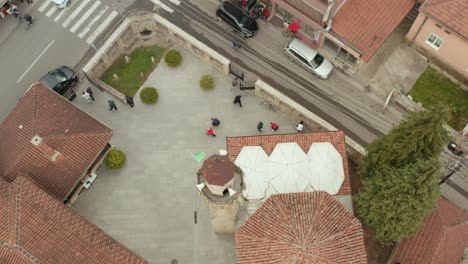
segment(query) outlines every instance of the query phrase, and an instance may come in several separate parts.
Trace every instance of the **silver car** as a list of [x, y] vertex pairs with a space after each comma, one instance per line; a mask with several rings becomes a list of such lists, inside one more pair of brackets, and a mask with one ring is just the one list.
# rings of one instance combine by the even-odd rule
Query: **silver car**
[[332, 63], [326, 59], [319, 53], [311, 47], [298, 39], [294, 39], [286, 46], [285, 51], [286, 53], [291, 59], [310, 71], [316, 76], [322, 79], [327, 79], [332, 72], [334, 67]]
[[54, 4], [58, 7], [57, 8], [63, 9], [62, 8], [68, 7], [71, 3], [71, 0], [53, 0]]

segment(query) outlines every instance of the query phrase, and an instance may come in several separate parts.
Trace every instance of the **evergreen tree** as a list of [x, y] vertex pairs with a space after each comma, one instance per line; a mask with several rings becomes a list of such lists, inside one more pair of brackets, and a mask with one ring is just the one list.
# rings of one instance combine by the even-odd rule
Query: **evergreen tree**
[[432, 211], [439, 196], [439, 184], [438, 186], [440, 166], [438, 159], [434, 157], [427, 160], [420, 159], [415, 162], [402, 167], [392, 167], [384, 165], [375, 173], [375, 177], [364, 180], [364, 189], [357, 195], [356, 200], [358, 205], [359, 213], [365, 223], [373, 228], [379, 241], [386, 243], [398, 241], [417, 232], [427, 214]]
[[443, 126], [450, 117], [450, 108], [443, 105], [437, 105], [429, 111], [423, 111], [412, 113], [396, 127], [391, 130], [389, 134], [374, 141], [367, 150], [367, 154], [362, 161], [360, 166], [363, 177], [372, 177], [372, 172], [382, 164], [398, 167], [413, 162], [419, 158], [429, 158], [440, 153], [444, 145], [448, 140], [448, 132]]
[[449, 109], [438, 105], [437, 108], [430, 111], [423, 111], [411, 114], [387, 135], [373, 142], [368, 149], [368, 153], [362, 160], [360, 170], [363, 180], [363, 188], [355, 198], [359, 213], [365, 223], [374, 229], [379, 240], [384, 243], [389, 243], [398, 241], [417, 232], [428, 213], [432, 211], [439, 196], [439, 190], [440, 164], [437, 157], [448, 138], [448, 134], [444, 126], [445, 122], [449, 117]]

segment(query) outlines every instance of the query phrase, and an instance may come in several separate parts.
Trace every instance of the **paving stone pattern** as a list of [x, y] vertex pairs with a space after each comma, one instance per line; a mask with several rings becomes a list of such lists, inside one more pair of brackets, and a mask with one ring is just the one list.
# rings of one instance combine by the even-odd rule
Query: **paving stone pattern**
[[[94, 90], [95, 103], [89, 105], [80, 95], [75, 99], [75, 103], [93, 116], [113, 129], [114, 133], [111, 144], [127, 153], [127, 164], [119, 171], [112, 171], [103, 166], [98, 172], [98, 177], [90, 188], [82, 194], [75, 205], [74, 209], [113, 237], [152, 263], [170, 263], [175, 258], [179, 263], [204, 264], [235, 263], [235, 244], [233, 235], [217, 235], [212, 232], [208, 209], [203, 199], [195, 188], [196, 180], [195, 174], [199, 166], [192, 156], [195, 152], [204, 151], [209, 155], [226, 148], [226, 136], [258, 135], [256, 127], [259, 120], [265, 123], [264, 134], [273, 134], [268, 125], [270, 121], [276, 121], [280, 126], [278, 133], [295, 133], [296, 121], [281, 113], [270, 110], [255, 97], [253, 91], [241, 91], [231, 86], [232, 78], [224, 76], [186, 51], [179, 48], [183, 57], [183, 63], [176, 69], [169, 69], [163, 61], [148, 79], [145, 86], [155, 86], [159, 92], [159, 102], [155, 105], [143, 105], [137, 95], [135, 99], [135, 107], [131, 108], [115, 100], [119, 111], [108, 111], [107, 100], [112, 99], [111, 95]], [[206, 73], [213, 75], [216, 85], [214, 90], [207, 92], [200, 89], [198, 84], [200, 76]], [[204, 133], [211, 123], [210, 117], [218, 117], [221, 121], [220, 128], [215, 128], [216, 138], [209, 137]], [[242, 95], [242, 108], [232, 103], [236, 94]], [[84, 81], [76, 91], [79, 95], [89, 86]], [[194, 211], [197, 211], [198, 224], [194, 224]], [[242, 215], [246, 215], [246, 210], [242, 209]]]

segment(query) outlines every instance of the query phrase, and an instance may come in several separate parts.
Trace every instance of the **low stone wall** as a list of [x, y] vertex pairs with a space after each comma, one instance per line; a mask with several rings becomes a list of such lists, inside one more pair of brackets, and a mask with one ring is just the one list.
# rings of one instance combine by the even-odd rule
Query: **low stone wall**
[[[298, 121], [300, 120], [304, 121], [305, 126], [314, 131], [334, 131], [339, 130], [323, 119], [299, 104], [260, 79], [255, 82], [255, 93], [257, 97], [261, 98], [271, 104], [279, 111], [286, 113]], [[356, 163], [366, 152], [365, 148], [347, 136], [345, 139], [347, 147], [346, 149], [348, 157]]]
[[181, 47], [189, 51], [199, 58], [211, 65], [226, 76], [229, 76], [229, 69], [230, 61], [218, 53], [162, 17], [156, 14], [139, 14], [125, 19], [99, 49], [96, 53], [83, 68], [83, 71], [87, 77], [92, 82], [121, 100], [125, 101], [125, 96], [115, 89], [99, 80], [103, 73], [121, 56], [129, 54], [135, 49], [139, 47], [157, 45], [168, 48], [175, 43]]

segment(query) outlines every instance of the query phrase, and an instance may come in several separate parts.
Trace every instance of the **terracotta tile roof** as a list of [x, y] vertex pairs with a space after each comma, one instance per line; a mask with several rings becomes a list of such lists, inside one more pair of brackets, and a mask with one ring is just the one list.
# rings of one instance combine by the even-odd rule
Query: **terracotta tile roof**
[[406, 239], [402, 240], [393, 258], [393, 263], [416, 264], [424, 263], [433, 264], [446, 263], [444, 264], [458, 263], [463, 255], [464, 250], [468, 245], [468, 213], [455, 205], [444, 198], [439, 198], [436, 209], [425, 219], [423, 225], [417, 234]]
[[425, 13], [438, 20], [442, 23], [448, 28], [456, 32], [464, 38], [468, 39], [468, 0], [427, 0], [420, 10]]
[[[0, 126], [0, 138], [5, 139], [0, 142], [0, 173], [9, 182], [13, 181], [19, 172], [29, 174], [39, 186], [60, 200], [64, 200], [68, 194], [92, 164], [112, 137], [112, 130], [75, 106], [64, 98], [41, 84], [36, 82], [26, 93]], [[36, 134], [43, 139], [39, 146], [35, 146], [31, 141]], [[53, 162], [52, 158], [56, 150], [60, 153]]]
[[335, 147], [342, 157], [345, 176], [343, 183], [337, 195], [351, 195], [350, 179], [349, 175], [347, 155], [346, 154], [345, 135], [343, 131], [334, 131], [330, 132], [308, 133], [281, 134], [253, 136], [231, 137], [226, 137], [226, 142], [229, 158], [234, 162], [241, 150], [245, 146], [261, 146], [268, 156], [270, 155], [275, 147], [278, 143], [295, 142], [299, 145], [304, 152], [308, 153], [311, 144], [317, 142], [330, 142]]
[[239, 229], [235, 235], [237, 254], [237, 263], [242, 264], [292, 263], [301, 264], [344, 263], [367, 263], [362, 226], [358, 219], [354, 218], [352, 214], [326, 192], [314, 192], [310, 193], [297, 193], [277, 194], [270, 196]]
[[412, 0], [348, 0], [342, 7], [333, 19], [332, 26], [332, 31], [356, 48], [360, 50], [362, 60], [368, 62], [393, 31], [401, 22], [409, 12], [416, 2]]
[[204, 160], [203, 164], [200, 170], [200, 174], [204, 177], [208, 184], [220, 186], [223, 186], [231, 180], [234, 176], [234, 172], [235, 168], [234, 164], [227, 156], [223, 155], [219, 155], [215, 154]]
[[0, 237], [0, 263], [81, 263], [99, 264], [104, 263], [147, 263], [146, 261], [106, 234], [100, 229], [83, 218], [42, 190], [31, 181], [22, 176], [17, 176], [14, 182], [8, 184], [9, 195], [3, 196], [0, 201], [3, 207], [5, 203], [9, 209], [8, 214], [2, 216], [1, 224], [8, 223], [8, 236]]

